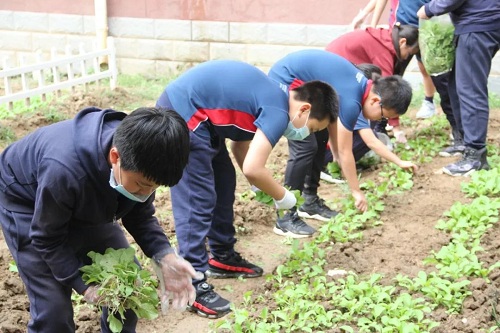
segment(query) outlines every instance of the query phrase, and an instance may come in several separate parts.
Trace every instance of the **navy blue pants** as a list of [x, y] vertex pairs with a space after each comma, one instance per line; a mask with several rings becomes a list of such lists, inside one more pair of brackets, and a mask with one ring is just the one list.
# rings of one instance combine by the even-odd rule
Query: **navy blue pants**
[[457, 126], [462, 133], [465, 145], [472, 148], [481, 149], [486, 146], [486, 140], [489, 116], [488, 91], [488, 78], [491, 68], [492, 60], [499, 48], [500, 42], [500, 31], [496, 31], [480, 32], [476, 32], [459, 35], [457, 40], [455, 64], [450, 80], [450, 96]]
[[[18, 268], [19, 273], [25, 285], [30, 303], [30, 314], [31, 318], [28, 324], [28, 333], [64, 333], [75, 332], [75, 325], [73, 319], [73, 311], [71, 299], [72, 288], [62, 284], [55, 279], [50, 269], [37, 251], [32, 247], [29, 235], [29, 230], [33, 214], [11, 212], [0, 206], [0, 220], [5, 240]], [[70, 227], [68, 243], [77, 257], [85, 264], [90, 264], [91, 260], [87, 255], [88, 251], [103, 252], [110, 247], [117, 249], [130, 247], [119, 224], [109, 223], [91, 227]], [[123, 332], [134, 333], [137, 322], [137, 317], [133, 311], [126, 311]], [[107, 324], [107, 310], [104, 310], [101, 319], [101, 330], [106, 333], [111, 332]]]
[[311, 195], [315, 195], [319, 186], [320, 178], [320, 174], [323, 168], [326, 145], [328, 141], [328, 129], [313, 133], [303, 140], [288, 140], [289, 153], [289, 157], [286, 168], [285, 175], [285, 185], [290, 187], [291, 190], [299, 190], [305, 194]]
[[455, 139], [460, 139], [462, 136], [457, 126], [457, 123], [454, 115], [450, 98], [449, 85], [450, 77], [452, 72], [449, 72], [435, 76], [431, 76], [432, 81], [436, 89], [440, 96], [440, 104], [443, 111], [450, 125]]
[[223, 138], [219, 137], [209, 125], [204, 123], [194, 132], [190, 132], [190, 152], [187, 166], [179, 183], [171, 188], [171, 200], [180, 255], [190, 262], [197, 271], [205, 272], [208, 268], [208, 253], [205, 244], [207, 240], [212, 254], [218, 256], [234, 251], [235, 237], [235, 230], [233, 224], [233, 206], [235, 198], [236, 178], [235, 168], [231, 160]]
[[[360, 135], [358, 130], [353, 131], [353, 154], [355, 161], [356, 162], [361, 159], [364, 155], [370, 151], [370, 149], [362, 139]], [[333, 161], [333, 156], [331, 152], [331, 150], [327, 150], [325, 154], [324, 161], [324, 170], [327, 166], [327, 164]], [[371, 122], [372, 124], [377, 122]], [[374, 134], [376, 135], [375, 132], [374, 130]]]

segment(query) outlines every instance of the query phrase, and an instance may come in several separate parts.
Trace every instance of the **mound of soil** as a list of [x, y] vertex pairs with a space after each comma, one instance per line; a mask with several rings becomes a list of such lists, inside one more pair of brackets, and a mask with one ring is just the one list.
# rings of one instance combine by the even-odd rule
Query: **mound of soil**
[[[389, 284], [394, 276], [400, 273], [413, 277], [421, 270], [428, 269], [422, 261], [432, 250], [436, 251], [449, 242], [449, 235], [434, 228], [436, 223], [454, 202], [466, 200], [460, 190], [461, 178], [450, 177], [437, 172], [442, 167], [454, 159], [435, 157], [431, 163], [422, 165], [414, 180], [413, 189], [400, 195], [392, 196], [386, 201], [386, 208], [381, 217], [383, 225], [363, 230], [363, 240], [335, 245], [328, 255], [328, 269], [341, 269], [353, 271], [360, 274], [382, 273]], [[276, 219], [275, 210], [247, 198], [250, 187], [239, 171], [235, 208], [235, 224], [238, 234], [237, 250], [250, 260], [262, 266], [268, 274], [285, 260], [290, 249], [281, 236], [275, 235], [272, 231]], [[491, 276], [491, 284], [481, 279], [473, 280], [471, 285], [472, 295], [465, 301], [462, 314], [451, 316], [437, 310], [432, 316], [442, 324], [433, 332], [448, 333], [458, 332], [469, 333], [483, 332], [485, 328], [493, 326], [492, 309], [500, 314], [500, 271], [496, 270]], [[0, 233], [0, 332], [7, 333], [25, 332], [29, 316], [29, 303], [22, 283], [17, 273], [8, 270], [12, 258]], [[173, 333], [208, 332], [211, 321], [186, 312], [172, 312], [153, 321], [140, 321], [137, 332], [169, 332]], [[93, 105], [105, 108], [111, 107], [119, 100], [122, 105], [127, 98], [136, 98], [123, 89], [116, 89], [113, 93], [104, 89], [72, 95], [68, 101], [58, 107], [58, 111], [70, 118], [80, 109]], [[219, 293], [237, 304], [242, 303], [244, 292], [253, 291], [255, 296], [265, 292], [265, 277], [242, 280], [211, 280]], [[35, 129], [53, 121], [40, 112], [26, 117], [2, 121], [1, 125], [12, 128], [18, 138]], [[500, 260], [500, 224], [496, 224], [485, 236], [481, 243], [485, 250], [479, 258], [489, 266]], [[99, 322], [96, 312], [85, 305], [74, 307], [78, 333], [99, 332]], [[157, 214], [168, 236], [175, 232], [171, 211], [169, 192], [158, 194], [156, 201]], [[277, 175], [283, 175], [288, 155], [286, 141], [282, 139], [273, 151], [267, 166]], [[322, 183], [320, 194], [328, 203], [334, 199], [348, 195], [344, 187], [333, 184]], [[489, 139], [499, 141], [500, 112], [491, 112]], [[376, 179], [378, 170], [364, 172], [362, 177]], [[322, 223], [310, 220], [310, 224], [318, 228]]]

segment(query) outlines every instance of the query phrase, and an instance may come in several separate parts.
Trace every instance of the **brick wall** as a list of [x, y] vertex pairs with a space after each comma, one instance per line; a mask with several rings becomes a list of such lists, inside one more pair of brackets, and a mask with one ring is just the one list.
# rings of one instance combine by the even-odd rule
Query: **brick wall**
[[[119, 72], [131, 74], [135, 73], [152, 76], [163, 75], [174, 75], [193, 64], [213, 59], [238, 59], [254, 64], [265, 70], [277, 60], [290, 52], [306, 48], [324, 48], [329, 41], [348, 31], [348, 25], [303, 24], [256, 22], [238, 22], [116, 17], [109, 17], [109, 35], [115, 37]], [[67, 43], [76, 49], [81, 42], [89, 49], [95, 40], [95, 21], [93, 15], [81, 15], [35, 12], [0, 10], [0, 59], [9, 58], [12, 65], [19, 54], [32, 56], [34, 51], [40, 50], [47, 58], [52, 47], [62, 51]], [[497, 78], [500, 74], [500, 55], [496, 55], [492, 70], [492, 77]], [[412, 63], [408, 69], [409, 78], [419, 70]], [[500, 85], [496, 84], [493, 91], [500, 93]], [[419, 75], [415, 75], [415, 80], [419, 82]]]
[[[164, 75], [210, 59], [236, 59], [246, 61], [261, 67], [266, 68], [289, 52], [305, 48], [323, 48], [331, 40], [348, 30], [346, 25], [312, 25], [302, 24], [230, 22], [111, 17], [108, 21], [109, 35], [115, 37], [119, 70], [123, 73], [139, 73], [149, 75]], [[33, 51], [41, 50], [47, 57], [52, 47], [62, 51], [67, 43], [77, 48], [81, 42], [89, 49], [95, 40], [95, 22], [93, 16], [81, 15], [55, 14], [14, 11], [0, 11], [0, 58], [8, 57], [13, 61], [17, 55], [22, 54], [29, 56]]]

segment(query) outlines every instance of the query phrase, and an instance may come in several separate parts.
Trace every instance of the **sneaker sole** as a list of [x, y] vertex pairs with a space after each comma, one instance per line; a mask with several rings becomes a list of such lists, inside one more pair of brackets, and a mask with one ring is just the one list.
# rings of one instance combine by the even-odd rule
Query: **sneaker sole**
[[226, 315], [232, 311], [232, 310], [229, 309], [228, 311], [222, 312], [215, 314], [208, 314], [202, 311], [197, 308], [190, 305], [189, 305], [185, 308], [189, 311], [196, 314], [201, 317], [209, 319], [217, 319], [222, 317]]
[[443, 167], [442, 169], [443, 173], [444, 173], [451, 176], [456, 177], [457, 177], [461, 176], [466, 177], [470, 175], [474, 172], [478, 170], [475, 169], [471, 169], [471, 170], [467, 172], [462, 174], [458, 173], [455, 173], [455, 174], [451, 172], [447, 169]]
[[335, 217], [330, 218], [326, 218], [318, 214], [311, 215], [306, 212], [305, 212], [298, 210], [298, 216], [304, 218], [314, 219], [325, 222], [329, 221]]
[[212, 270], [214, 269], [209, 268], [205, 273], [206, 276], [212, 278], [218, 279], [231, 278], [237, 278], [241, 277], [246, 278], [253, 278], [260, 277], [264, 274], [262, 273], [257, 273], [253, 274], [237, 272], [219, 272]]
[[449, 153], [443, 152], [439, 152], [438, 155], [442, 157], [447, 157], [462, 156], [462, 153], [459, 152], [451, 154]]
[[434, 114], [430, 115], [422, 116], [416, 116], [416, 119], [426, 119], [430, 118], [434, 116]]
[[345, 180], [342, 180], [331, 177], [327, 177], [322, 175], [320, 175], [320, 179], [329, 183], [338, 184], [344, 184], [345, 182]]
[[278, 235], [288, 237], [300, 239], [298, 238], [305, 238], [312, 237], [312, 234], [307, 235], [297, 234], [287, 231], [286, 232], [276, 227], [274, 227], [273, 232]]

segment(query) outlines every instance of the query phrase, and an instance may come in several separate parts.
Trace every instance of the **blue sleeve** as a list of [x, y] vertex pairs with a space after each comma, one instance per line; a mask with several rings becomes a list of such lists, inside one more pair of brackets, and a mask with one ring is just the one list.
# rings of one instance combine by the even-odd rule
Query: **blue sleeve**
[[64, 285], [69, 286], [81, 294], [87, 287], [82, 279], [79, 269], [83, 264], [75, 255], [68, 243], [69, 231], [73, 208], [76, 200], [80, 200], [79, 195], [78, 180], [72, 171], [51, 160], [44, 160], [39, 164], [38, 185], [36, 196], [35, 208], [30, 229], [30, 236], [33, 247], [40, 255], [50, 269], [55, 279]]
[[155, 214], [155, 208], [153, 204], [155, 196], [154, 193], [145, 203], [139, 204], [135, 204], [133, 209], [124, 216], [122, 218], [123, 225], [132, 236], [146, 256], [150, 257], [170, 247], [170, 244], [168, 239], [154, 214]]
[[352, 132], [354, 128], [362, 109], [361, 104], [357, 101], [352, 99], [347, 101], [346, 98], [341, 98], [344, 96], [340, 96], [339, 101], [340, 101], [339, 106], [339, 118], [343, 126], [348, 130]]
[[272, 107], [268, 107], [264, 106], [262, 111], [254, 123], [265, 135], [273, 147], [274, 147], [281, 137], [287, 127], [289, 119], [288, 111], [280, 108]]
[[426, 6], [425, 7], [425, 11], [427, 16], [430, 17], [436, 16], [448, 13], [453, 11], [461, 6], [466, 0], [434, 0], [424, 5]]

